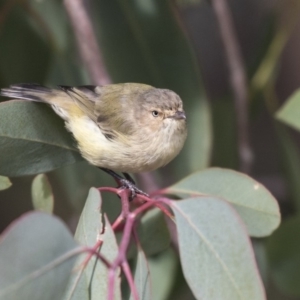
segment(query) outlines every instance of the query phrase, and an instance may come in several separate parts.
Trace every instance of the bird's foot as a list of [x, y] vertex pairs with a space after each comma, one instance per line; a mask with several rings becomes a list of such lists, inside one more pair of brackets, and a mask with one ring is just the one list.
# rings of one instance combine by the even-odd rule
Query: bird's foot
[[122, 189], [126, 189], [130, 190], [131, 193], [129, 199], [131, 202], [138, 194], [143, 195], [147, 197], [149, 197], [149, 195], [137, 187], [134, 182], [128, 179], [124, 178], [123, 178], [119, 180], [119, 188]]
[[138, 195], [142, 195], [148, 197], [149, 197], [149, 195], [137, 187], [134, 181], [131, 176], [127, 173], [123, 173], [124, 177], [121, 176], [113, 171], [109, 169], [103, 168], [99, 168], [104, 171], [113, 177], [116, 181], [119, 189], [127, 189], [131, 192], [130, 193], [129, 201], [131, 201]]

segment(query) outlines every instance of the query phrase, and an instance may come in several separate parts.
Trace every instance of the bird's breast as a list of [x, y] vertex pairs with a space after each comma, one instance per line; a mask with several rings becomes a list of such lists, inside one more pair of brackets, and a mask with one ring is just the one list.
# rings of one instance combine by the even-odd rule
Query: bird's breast
[[102, 132], [98, 125], [90, 119], [86, 117], [82, 117], [75, 120], [70, 120], [66, 126], [73, 134], [78, 144], [78, 147], [83, 157], [92, 164], [96, 166], [110, 169], [121, 172], [136, 173], [154, 170], [170, 162], [180, 151], [184, 143], [186, 135], [186, 131], [179, 130], [173, 126], [168, 126], [154, 132], [143, 127], [129, 136], [124, 137], [121, 139], [108, 139]]

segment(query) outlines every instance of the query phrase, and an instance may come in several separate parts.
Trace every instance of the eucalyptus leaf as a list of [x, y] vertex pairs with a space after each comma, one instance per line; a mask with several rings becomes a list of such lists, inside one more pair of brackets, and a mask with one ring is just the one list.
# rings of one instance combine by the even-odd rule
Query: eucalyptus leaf
[[300, 155], [298, 146], [297, 141], [293, 139], [293, 137], [287, 127], [282, 124], [277, 124], [276, 128], [277, 136], [279, 142], [279, 146], [281, 157], [281, 163], [285, 177], [285, 181], [288, 189], [288, 192], [292, 199], [294, 204], [298, 211], [300, 210], [300, 187], [299, 183], [300, 173]]
[[[139, 300], [150, 300], [154, 298], [152, 298], [151, 287], [150, 272], [146, 256], [142, 249], [138, 247], [137, 257], [136, 259], [133, 274], [134, 272], [134, 283], [138, 292]], [[131, 300], [135, 300], [135, 299], [132, 293], [129, 299]]]
[[[88, 247], [92, 247], [100, 240], [104, 241], [100, 249], [101, 254], [111, 263], [116, 258], [118, 251], [118, 247], [114, 233], [106, 216], [102, 217], [101, 208], [102, 200], [99, 192], [96, 188], [91, 188], [83, 210], [76, 230], [75, 237], [78, 242]], [[93, 256], [85, 267], [83, 263], [89, 254], [87, 253], [79, 258], [76, 264], [76, 271], [72, 276], [64, 300], [82, 300], [105, 299], [107, 298], [108, 286], [108, 268], [100, 260]], [[117, 270], [115, 281], [114, 299], [121, 299], [120, 286], [119, 270]]]
[[171, 206], [175, 215], [178, 234], [178, 239], [181, 263], [184, 275], [196, 299], [206, 300], [247, 300], [251, 299], [260, 300], [266, 299], [264, 289], [258, 271], [250, 241], [245, 230], [242, 222], [238, 216], [228, 203], [219, 199], [210, 197], [197, 197], [179, 201], [172, 201]]
[[[80, 63], [78, 63], [78, 56], [76, 44], [73, 34], [70, 34], [70, 24], [69, 20], [66, 16], [66, 12], [62, 1], [39, 1], [31, 0], [30, 2], [31, 8], [37, 19], [42, 20], [44, 26], [40, 26], [40, 22], [31, 22], [32, 28], [39, 34], [48, 41], [50, 47], [52, 56], [47, 71], [47, 75], [44, 81], [45, 85], [70, 85], [74, 86], [86, 84], [91, 84], [87, 77], [85, 71]], [[32, 18], [30, 15], [28, 19]]]
[[4, 190], [10, 187], [12, 184], [8, 177], [2, 176], [0, 174], [0, 190]]
[[44, 212], [51, 213], [53, 212], [54, 204], [54, 198], [49, 180], [45, 174], [38, 174], [33, 180], [31, 188], [32, 200], [33, 205], [35, 209]]
[[[0, 74], [1, 82], [4, 86], [15, 83], [28, 82], [36, 82], [41, 83], [46, 76], [51, 54], [50, 50], [43, 36], [37, 33], [32, 26], [32, 22], [36, 21], [32, 16], [28, 17], [28, 11], [19, 5], [12, 5], [6, 14], [1, 27], [0, 44], [1, 44], [0, 51], [1, 62], [0, 67]], [[4, 11], [5, 7], [5, 2], [1, 0], [1, 11]], [[15, 116], [11, 121], [16, 121], [17, 117]]]
[[214, 168], [210, 168], [203, 171], [192, 174], [175, 184], [165, 189], [164, 192], [166, 193], [179, 195], [180, 197], [193, 196], [204, 196], [211, 195], [225, 200], [232, 204], [244, 222], [250, 235], [256, 237], [261, 237], [269, 235], [279, 226], [280, 220], [280, 215], [278, 203], [272, 195], [263, 185], [246, 175], [229, 169]]
[[60, 300], [67, 285], [75, 260], [76, 251], [77, 245], [69, 231], [61, 221], [56, 217], [40, 212], [34, 212], [25, 214], [14, 222], [2, 235], [0, 241], [0, 300], [7, 300], [25, 299], [36, 300]]
[[75, 147], [75, 143], [64, 127], [63, 121], [45, 104], [26, 102], [27, 101], [12, 100], [0, 104], [0, 146], [1, 150], [0, 163], [0, 174], [12, 177], [47, 172], [65, 165], [73, 163], [82, 159]]
[[300, 111], [300, 89], [299, 89], [291, 95], [285, 103], [276, 114], [276, 118], [286, 124], [299, 131], [300, 131], [300, 117], [299, 119]]
[[169, 231], [166, 223], [164, 218], [164, 214], [157, 208], [149, 210], [141, 219], [141, 222], [137, 228], [137, 232], [139, 237], [139, 240], [144, 250], [146, 255], [149, 256], [156, 254], [163, 251], [170, 245], [171, 239]]
[[291, 217], [284, 221], [280, 227], [267, 241], [267, 251], [270, 267], [272, 271], [271, 275], [275, 283], [279, 288], [282, 291], [286, 294], [296, 297], [300, 297], [300, 288], [299, 284], [300, 280], [300, 275], [299, 271], [300, 267], [300, 217], [299, 215]]
[[152, 286], [152, 299], [159, 300], [171, 299], [168, 297], [170, 293], [173, 286], [174, 286], [177, 274], [178, 264], [178, 258], [174, 250], [170, 246], [169, 248], [155, 256], [148, 257], [148, 263], [150, 271], [151, 280]]
[[95, 188], [91, 188], [90, 190], [83, 209], [76, 229], [75, 236], [76, 240], [82, 244], [92, 247], [96, 242], [100, 234], [103, 230], [103, 226], [104, 226], [102, 218], [101, 208], [102, 204], [102, 199], [99, 191]]
[[[69, 32], [69, 21], [66, 17], [66, 13], [64, 9], [62, 1], [39, 1], [31, 0], [30, 4], [35, 13], [41, 17], [44, 23], [44, 27], [38, 26], [41, 25], [37, 22], [30, 22], [31, 27], [35, 30], [36, 33], [45, 38], [46, 37], [48, 38], [53, 50], [56, 52], [61, 53], [67, 48], [70, 42], [71, 36]], [[29, 20], [33, 16], [28, 15], [27, 15]]]
[[[53, 175], [59, 187], [67, 201], [71, 204], [74, 209], [80, 213], [82, 210], [89, 190], [91, 186], [97, 187], [102, 186], [115, 186], [115, 182], [112, 177], [98, 168], [87, 163], [87, 161], [81, 161], [81, 162], [67, 166], [53, 172]], [[102, 196], [103, 201], [102, 205], [103, 209], [108, 216], [110, 220], [115, 220], [121, 209], [121, 204], [118, 197], [114, 194], [110, 193], [104, 193]]]

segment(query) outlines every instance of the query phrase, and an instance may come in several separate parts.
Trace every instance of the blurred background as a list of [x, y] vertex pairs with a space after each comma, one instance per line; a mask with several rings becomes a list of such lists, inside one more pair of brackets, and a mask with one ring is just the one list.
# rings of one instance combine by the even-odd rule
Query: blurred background
[[[180, 0], [176, 1], [158, 0], [135, 0], [121, 1], [115, 0], [83, 1], [94, 30], [101, 56], [108, 74], [98, 80], [91, 72], [91, 66], [83, 57], [77, 40], [89, 46], [89, 36], [84, 34], [84, 26], [78, 18], [78, 27], [83, 29], [84, 39], [78, 39], [78, 28], [70, 21], [71, 11], [68, 1], [44, 0], [0, 0], [0, 88], [6, 87], [13, 83], [32, 82], [49, 86], [94, 84], [104, 82], [139, 82], [173, 90], [181, 96], [188, 116], [189, 136], [182, 153], [168, 166], [151, 174], [143, 174], [136, 178], [142, 188], [148, 191], [171, 184], [192, 172], [212, 166], [234, 169], [246, 173], [265, 185], [279, 202], [283, 218], [281, 226], [270, 238], [253, 240], [253, 243], [262, 277], [268, 294], [268, 299], [277, 300], [300, 299], [300, 179], [299, 132], [289, 128], [276, 120], [274, 115], [291, 94], [300, 87], [300, 0], [206, 0]], [[115, 185], [106, 174], [82, 161], [47, 172], [55, 197], [55, 212], [74, 230], [90, 186]], [[31, 198], [31, 184], [35, 174], [19, 177], [11, 177], [12, 187], [0, 193], [0, 232], [23, 213], [32, 209]], [[179, 264], [175, 263], [177, 272], [173, 279], [167, 299], [194, 299], [183, 281]], [[105, 195], [104, 208], [113, 220], [119, 209], [119, 199]]]

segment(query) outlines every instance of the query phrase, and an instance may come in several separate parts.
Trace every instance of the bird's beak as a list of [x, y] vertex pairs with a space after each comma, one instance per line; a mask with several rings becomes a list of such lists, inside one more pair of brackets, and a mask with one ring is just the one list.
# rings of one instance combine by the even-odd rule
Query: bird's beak
[[170, 118], [177, 119], [177, 120], [182, 119], [186, 119], [186, 116], [184, 111], [176, 111], [175, 114], [174, 114], [168, 117]]

